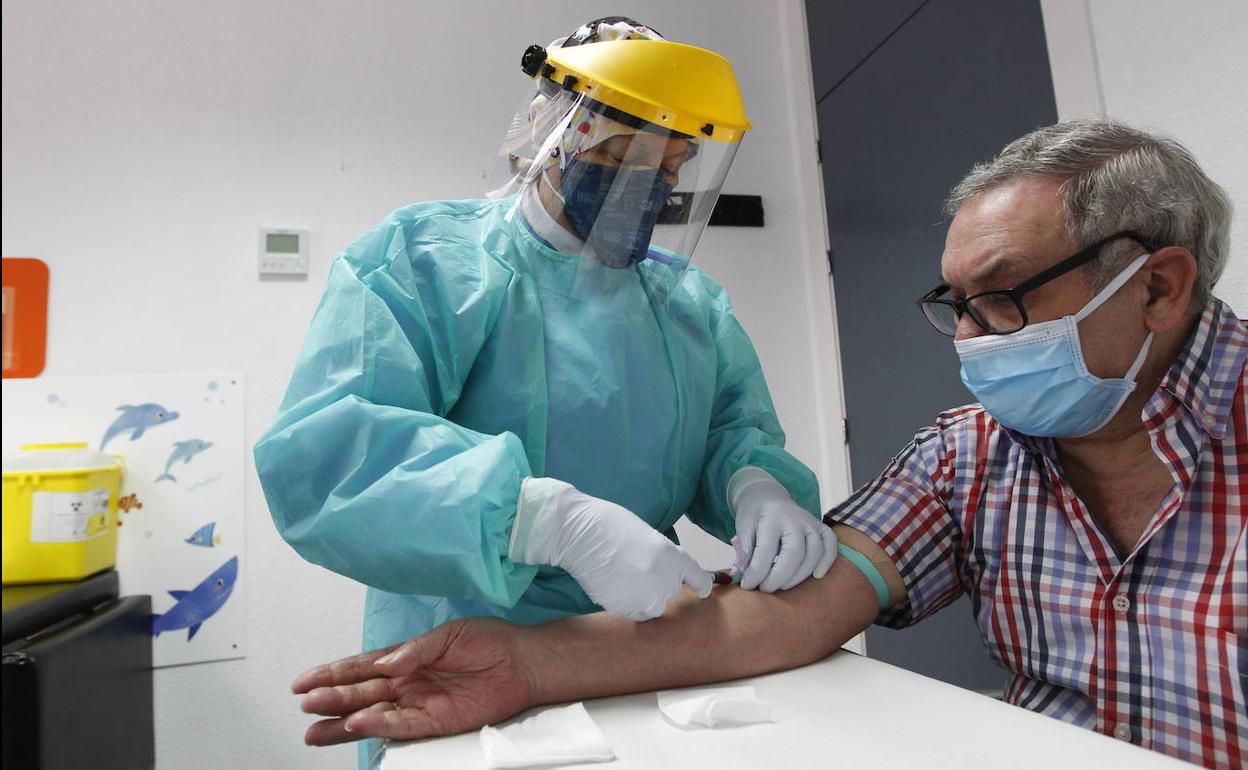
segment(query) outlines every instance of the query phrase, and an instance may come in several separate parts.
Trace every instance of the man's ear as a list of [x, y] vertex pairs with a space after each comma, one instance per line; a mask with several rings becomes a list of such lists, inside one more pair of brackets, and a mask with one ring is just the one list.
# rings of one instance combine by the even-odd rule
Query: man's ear
[[1146, 322], [1150, 330], [1157, 333], [1163, 333], [1173, 328], [1185, 319], [1191, 311], [1197, 270], [1195, 257], [1185, 248], [1173, 246], [1160, 249], [1153, 253], [1142, 268], [1148, 291], [1147, 302], [1145, 306]]

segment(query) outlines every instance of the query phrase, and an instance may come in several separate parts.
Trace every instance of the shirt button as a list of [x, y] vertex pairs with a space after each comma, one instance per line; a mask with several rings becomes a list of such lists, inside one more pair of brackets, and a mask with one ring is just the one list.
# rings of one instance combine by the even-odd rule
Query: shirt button
[[1113, 734], [1115, 738], [1129, 743], [1133, 737], [1131, 728], [1126, 724], [1118, 724], [1115, 728]]
[[1126, 613], [1130, 608], [1130, 600], [1123, 594], [1117, 594], [1112, 601], [1112, 605], [1115, 610], [1120, 613]]

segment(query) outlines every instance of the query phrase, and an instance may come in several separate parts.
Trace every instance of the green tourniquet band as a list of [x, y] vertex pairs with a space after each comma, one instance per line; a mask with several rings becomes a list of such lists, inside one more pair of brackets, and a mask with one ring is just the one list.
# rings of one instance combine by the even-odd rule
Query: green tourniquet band
[[883, 576], [864, 554], [838, 542], [838, 552], [845, 557], [867, 578], [875, 592], [879, 609], [886, 609], [889, 605], [889, 590]]

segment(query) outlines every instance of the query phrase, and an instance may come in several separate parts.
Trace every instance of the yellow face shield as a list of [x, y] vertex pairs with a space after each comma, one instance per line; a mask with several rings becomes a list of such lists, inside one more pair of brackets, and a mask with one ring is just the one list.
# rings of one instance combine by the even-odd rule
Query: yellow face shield
[[683, 278], [745, 131], [750, 129], [729, 62], [710, 51], [660, 40], [624, 39], [546, 50], [533, 45], [526, 53], [521, 67], [539, 82], [539, 90], [513, 118], [492, 176], [488, 194], [495, 198], [517, 196], [512, 215], [524, 217], [546, 244], [559, 253], [581, 259], [588, 273], [575, 276], [578, 284], [594, 283], [587, 275], [600, 268], [639, 271], [653, 300], [663, 300]]

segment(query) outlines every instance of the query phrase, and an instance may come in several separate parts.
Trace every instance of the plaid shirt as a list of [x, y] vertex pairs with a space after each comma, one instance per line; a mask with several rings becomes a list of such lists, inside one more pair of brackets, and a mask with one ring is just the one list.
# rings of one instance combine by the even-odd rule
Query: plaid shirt
[[989, 656], [1011, 674], [1004, 696], [1008, 702], [1208, 767], [1243, 768], [1248, 761], [1248, 395], [1248, 328], [1216, 299], [1204, 311], [1194, 333], [1142, 413], [1156, 453], [1173, 476], [1173, 484], [1132, 552], [1122, 559], [1063, 476], [1052, 440], [1027, 437], [1002, 428], [977, 404], [947, 412], [915, 438], [880, 475], [831, 512], [829, 518], [864, 531], [892, 557], [906, 585], [909, 601], [883, 612], [876, 622], [898, 628], [919, 621], [967, 592]]

